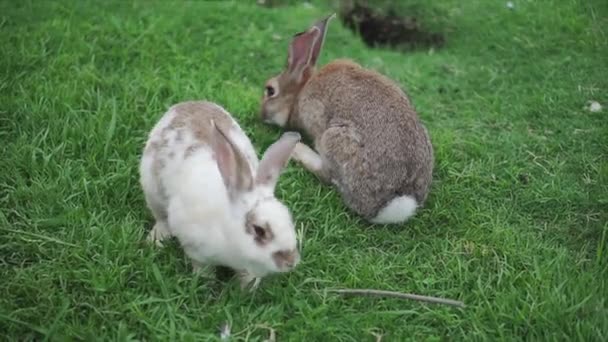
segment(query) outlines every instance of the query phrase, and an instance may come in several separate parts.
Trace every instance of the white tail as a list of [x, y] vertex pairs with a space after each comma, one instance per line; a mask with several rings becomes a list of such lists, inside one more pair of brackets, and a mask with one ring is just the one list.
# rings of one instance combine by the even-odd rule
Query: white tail
[[370, 221], [377, 224], [385, 224], [400, 223], [404, 222], [412, 216], [413, 216], [418, 206], [416, 200], [410, 196], [405, 195], [403, 196], [397, 197], [388, 202], [378, 213], [376, 217], [372, 218]]

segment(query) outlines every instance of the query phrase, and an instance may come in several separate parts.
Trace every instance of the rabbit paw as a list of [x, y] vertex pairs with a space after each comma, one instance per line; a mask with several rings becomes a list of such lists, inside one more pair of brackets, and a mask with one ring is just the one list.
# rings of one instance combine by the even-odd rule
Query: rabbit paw
[[208, 278], [212, 278], [213, 276], [213, 271], [211, 267], [211, 266], [205, 264], [194, 260], [191, 260], [192, 268], [193, 273]]
[[238, 276], [240, 281], [241, 289], [246, 289], [248, 286], [250, 291], [253, 291], [257, 289], [260, 283], [261, 279], [261, 278], [253, 276], [252, 274], [247, 271], [243, 270], [238, 272]]
[[159, 247], [163, 247], [162, 240], [163, 240], [171, 236], [171, 235], [168, 229], [167, 223], [162, 221], [157, 221], [152, 229], [149, 233], [147, 239], [148, 243], [155, 243]]
[[304, 144], [298, 142], [295, 147], [292, 153], [292, 158], [300, 163], [308, 170], [314, 174], [324, 182], [329, 183], [328, 180], [327, 173], [325, 170], [321, 156], [311, 148]]

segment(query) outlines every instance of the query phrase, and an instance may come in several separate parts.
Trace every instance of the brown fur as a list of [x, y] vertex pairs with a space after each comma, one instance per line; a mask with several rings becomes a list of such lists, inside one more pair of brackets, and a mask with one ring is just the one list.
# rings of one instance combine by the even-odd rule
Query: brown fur
[[227, 131], [233, 124], [232, 118], [214, 104], [204, 101], [188, 101], [176, 105], [171, 108], [177, 113], [169, 125], [162, 130], [160, 139], [149, 143], [146, 149], [156, 150], [166, 148], [168, 144], [167, 135], [171, 131], [176, 131], [176, 139], [178, 142], [182, 140], [184, 130], [191, 130], [198, 142], [188, 148], [187, 153], [192, 153], [198, 148], [203, 146], [211, 141], [213, 130], [211, 119], [219, 126]]
[[254, 222], [258, 221], [255, 216], [255, 211], [250, 211], [246, 217], [246, 232], [254, 237], [255, 242], [260, 246], [266, 245], [271, 242], [274, 238], [274, 234], [271, 227], [267, 224], [261, 225], [258, 227], [263, 229], [264, 233], [261, 237], [255, 233]]
[[211, 140], [214, 128], [211, 124], [212, 119], [222, 130], [228, 131], [233, 124], [232, 118], [214, 104], [202, 101], [188, 101], [173, 106], [172, 109], [176, 111], [177, 115], [173, 119], [171, 123], [166, 129], [169, 130], [174, 130], [182, 128], [187, 128], [192, 131], [197, 140], [200, 142], [208, 144]]
[[273, 259], [277, 266], [277, 267], [282, 268], [286, 267], [286, 266], [290, 267], [295, 264], [297, 258], [297, 254], [298, 254], [297, 250], [287, 251], [289, 250], [282, 250], [273, 253]]
[[[419, 121], [416, 113], [409, 100], [399, 87], [387, 78], [375, 72], [358, 67], [350, 62], [337, 61], [329, 64], [310, 79], [300, 94], [290, 117], [290, 122], [313, 136], [316, 150], [323, 156], [332, 177], [345, 198], [348, 205], [367, 218], [374, 217], [385, 204], [396, 196], [412, 195], [420, 205], [425, 202], [431, 181], [433, 165], [433, 150], [427, 131]], [[308, 110], [311, 99], [321, 102], [323, 110]]]
[[[281, 110], [283, 115], [288, 117], [295, 102], [295, 97], [300, 91], [304, 84], [300, 82], [293, 82], [293, 79], [286, 73], [282, 73], [281, 75], [268, 81], [266, 85], [276, 86], [279, 91], [271, 101], [266, 101], [269, 99], [265, 94], [262, 100], [270, 108], [265, 108], [266, 110], [261, 110], [261, 116], [262, 120], [268, 119], [266, 113]], [[308, 80], [310, 76], [310, 72], [306, 72], [302, 77], [304, 81]]]
[[431, 185], [434, 160], [433, 150], [428, 132], [420, 121], [406, 94], [392, 81], [379, 73], [365, 69], [352, 61], [337, 60], [328, 64], [315, 73], [311, 72], [315, 66], [310, 66], [311, 75], [300, 84], [294, 84], [287, 71], [277, 76], [281, 89], [276, 99], [266, 99], [262, 106], [262, 115], [268, 115], [267, 105], [280, 101], [289, 108], [287, 126], [302, 130], [314, 140], [314, 148], [322, 158], [324, 171], [339, 190], [347, 206], [367, 219], [373, 218], [390, 200], [403, 195], [413, 196], [420, 206], [425, 202]]

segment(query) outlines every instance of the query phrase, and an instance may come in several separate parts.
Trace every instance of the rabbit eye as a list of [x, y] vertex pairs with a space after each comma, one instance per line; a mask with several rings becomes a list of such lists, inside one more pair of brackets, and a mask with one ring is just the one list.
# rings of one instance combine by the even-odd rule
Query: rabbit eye
[[256, 237], [262, 240], [264, 240], [266, 237], [266, 230], [258, 225], [253, 225], [253, 227]]
[[269, 222], [265, 222], [261, 220], [256, 219], [256, 215], [255, 211], [250, 211], [246, 216], [246, 224], [244, 228], [246, 233], [251, 235], [255, 242], [259, 246], [265, 246], [274, 239], [274, 235], [273, 231]]
[[276, 92], [275, 91], [274, 87], [270, 86], [266, 86], [265, 88], [266, 94], [269, 98], [270, 97], [274, 96]]

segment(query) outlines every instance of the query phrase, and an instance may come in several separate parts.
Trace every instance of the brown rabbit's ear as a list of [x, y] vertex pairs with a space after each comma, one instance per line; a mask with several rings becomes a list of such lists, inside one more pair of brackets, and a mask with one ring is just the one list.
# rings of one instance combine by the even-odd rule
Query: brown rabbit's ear
[[311, 52], [310, 65], [312, 66], [316, 65], [316, 63], [320, 54], [321, 49], [323, 45], [325, 38], [329, 21], [337, 15], [334, 13], [316, 23], [315, 23], [313, 27], [317, 28], [320, 33], [319, 37], [315, 41]]
[[307, 67], [311, 67], [315, 65], [318, 59], [326, 34], [328, 22], [335, 17], [335, 13], [334, 13], [316, 23], [306, 31], [294, 35], [289, 49], [288, 62], [288, 72], [299, 81], [301, 80], [302, 74]]
[[239, 193], [251, 190], [253, 185], [253, 178], [249, 164], [246, 159], [224, 131], [216, 124], [212, 121], [213, 130], [212, 147], [215, 154], [218, 166], [226, 187], [232, 199]]
[[301, 135], [296, 132], [285, 132], [278, 141], [272, 144], [266, 151], [259, 165], [256, 178], [256, 185], [263, 186], [268, 186], [273, 189], [275, 186], [282, 170], [286, 165], [296, 144], [300, 141]]
[[299, 81], [305, 68], [310, 65], [312, 49], [320, 33], [319, 29], [313, 26], [312, 28], [305, 32], [296, 33], [293, 38], [289, 48], [287, 69], [290, 74]]

